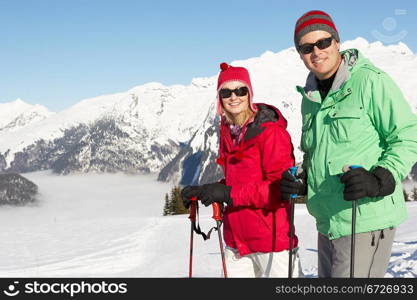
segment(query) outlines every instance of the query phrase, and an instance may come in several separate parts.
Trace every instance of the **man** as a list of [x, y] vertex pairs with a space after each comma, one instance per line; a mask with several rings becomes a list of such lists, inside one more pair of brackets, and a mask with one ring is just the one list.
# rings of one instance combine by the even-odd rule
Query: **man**
[[[401, 182], [417, 160], [417, 116], [412, 113], [408, 104], [397, 86], [387, 74], [376, 67], [355, 48], [340, 52], [340, 41], [338, 32], [330, 16], [323, 11], [310, 11], [298, 19], [295, 27], [294, 40], [296, 48], [305, 65], [310, 71], [304, 88], [296, 87], [302, 96], [302, 127], [301, 148], [304, 153], [302, 180], [296, 181], [288, 171], [284, 172], [281, 187], [282, 198], [289, 198], [290, 193], [308, 194], [307, 206], [309, 211], [315, 218], [318, 231], [318, 277], [349, 277], [350, 272], [352, 205], [352, 200], [357, 200], [354, 277], [384, 277], [388, 265], [396, 227], [406, 219], [406, 211]], [[356, 164], [359, 168], [348, 167]]]

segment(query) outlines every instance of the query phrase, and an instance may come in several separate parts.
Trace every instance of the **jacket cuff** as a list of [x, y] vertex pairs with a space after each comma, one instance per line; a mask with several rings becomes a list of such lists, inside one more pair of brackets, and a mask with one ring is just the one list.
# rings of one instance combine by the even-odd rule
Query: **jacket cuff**
[[231, 193], [232, 187], [230, 186], [225, 186], [226, 188], [225, 195], [226, 193], [225, 198], [227, 205], [232, 206], [233, 206], [233, 202], [231, 197]]

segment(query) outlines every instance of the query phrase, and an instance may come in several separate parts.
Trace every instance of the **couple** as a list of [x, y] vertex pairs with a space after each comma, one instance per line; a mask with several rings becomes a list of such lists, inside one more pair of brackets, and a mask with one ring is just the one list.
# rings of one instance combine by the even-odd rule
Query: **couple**
[[[406, 211], [401, 182], [417, 160], [417, 117], [411, 111], [399, 89], [387, 74], [377, 68], [356, 49], [339, 52], [340, 42], [338, 32], [330, 16], [322, 11], [310, 11], [299, 18], [295, 26], [294, 38], [295, 46], [305, 65], [310, 71], [304, 88], [296, 87], [302, 96], [302, 127], [301, 148], [304, 153], [302, 172], [296, 178], [287, 170], [294, 165], [293, 146], [286, 128], [286, 120], [277, 108], [267, 104], [253, 103], [253, 92], [249, 75], [245, 68], [222, 64], [218, 80], [218, 112], [221, 116], [220, 146], [218, 163], [222, 166], [225, 178], [221, 182], [187, 187], [182, 190], [183, 203], [188, 207], [194, 195], [206, 206], [216, 202], [226, 204], [224, 215], [224, 232], [226, 265], [229, 277], [287, 277], [289, 260], [290, 206], [290, 194], [307, 195], [308, 212], [315, 217], [318, 234], [318, 276], [322, 278], [331, 277], [349, 277], [350, 265], [350, 242], [352, 209], [351, 200], [357, 200], [355, 259], [355, 277], [384, 277], [390, 257], [396, 227], [406, 219]], [[293, 277], [302, 277], [298, 253], [293, 256]], [[345, 165], [359, 165], [359, 168], [341, 171]], [[292, 247], [296, 252], [298, 240], [295, 235]]]

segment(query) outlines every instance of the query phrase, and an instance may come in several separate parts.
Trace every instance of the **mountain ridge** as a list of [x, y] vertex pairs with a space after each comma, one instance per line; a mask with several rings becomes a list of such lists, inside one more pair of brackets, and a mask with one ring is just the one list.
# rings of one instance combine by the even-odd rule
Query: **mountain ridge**
[[[127, 91], [85, 99], [63, 111], [54, 113], [35, 105], [28, 104], [19, 99], [13, 102], [26, 107], [26, 115], [15, 113], [10, 109], [0, 110], [9, 119], [0, 124], [0, 171], [12, 170], [18, 173], [51, 168], [57, 173], [66, 174], [73, 172], [115, 172], [119, 171], [156, 172], [160, 173], [159, 179], [185, 184], [192, 183], [202, 183], [220, 177], [221, 170], [215, 164], [218, 132], [215, 106], [217, 74], [210, 77], [201, 77], [193, 78], [188, 85], [174, 85], [166, 86], [157, 82], [150, 82], [143, 85], [133, 87]], [[300, 161], [303, 157], [299, 147], [301, 132], [300, 98], [295, 89], [295, 85], [303, 85], [308, 72], [293, 46], [277, 52], [266, 51], [259, 56], [243, 60], [231, 61], [232, 65], [244, 66], [249, 70], [254, 90], [254, 102], [266, 102], [278, 107], [288, 122], [288, 128], [294, 145], [296, 161]], [[413, 76], [404, 77], [403, 74], [417, 74], [417, 56], [404, 44], [385, 46], [378, 42], [370, 43], [361, 37], [341, 44], [341, 49], [356, 47], [377, 66], [391, 75], [401, 88], [415, 113], [417, 113], [417, 97], [413, 91], [414, 87]], [[107, 154], [112, 152], [115, 159], [110, 167], [105, 161], [105, 157], [112, 158]], [[103, 134], [103, 130], [110, 130], [111, 134], [102, 140], [95, 138]], [[77, 138], [75, 144], [72, 136], [67, 132], [76, 133]], [[11, 101], [0, 105], [12, 107]], [[126, 161], [118, 168], [116, 161]], [[60, 162], [60, 168], [54, 168], [56, 161]]]

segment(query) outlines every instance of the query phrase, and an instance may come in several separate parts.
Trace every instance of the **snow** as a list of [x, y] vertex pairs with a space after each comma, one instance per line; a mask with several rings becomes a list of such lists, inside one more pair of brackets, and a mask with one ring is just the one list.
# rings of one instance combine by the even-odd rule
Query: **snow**
[[49, 117], [55, 113], [49, 112], [47, 108], [39, 104], [31, 105], [19, 98], [14, 101], [7, 103], [0, 103], [0, 132], [15, 131], [24, 127], [32, 123], [40, 121]]
[[[2, 243], [0, 250], [0, 277], [188, 277], [190, 223], [186, 215], [162, 216], [165, 193], [169, 193], [171, 185], [156, 181], [156, 174], [148, 175], [100, 174], [57, 176], [46, 171], [24, 174], [37, 184], [41, 193], [39, 201], [36, 205], [22, 207], [0, 206], [0, 239]], [[417, 202], [407, 202], [409, 218], [398, 227], [388, 271], [385, 277], [417, 277], [417, 230], [414, 225], [417, 220]], [[308, 277], [317, 277], [317, 250], [315, 224], [304, 205], [297, 204], [295, 214], [296, 230], [300, 240], [300, 253], [303, 272]], [[199, 236], [194, 237], [194, 254], [193, 273], [195, 277], [221, 277], [221, 264], [219, 245], [215, 231], [213, 237], [206, 242]], [[200, 209], [200, 222], [202, 229], [206, 231], [215, 224], [211, 218], [212, 210], [203, 206]]]

